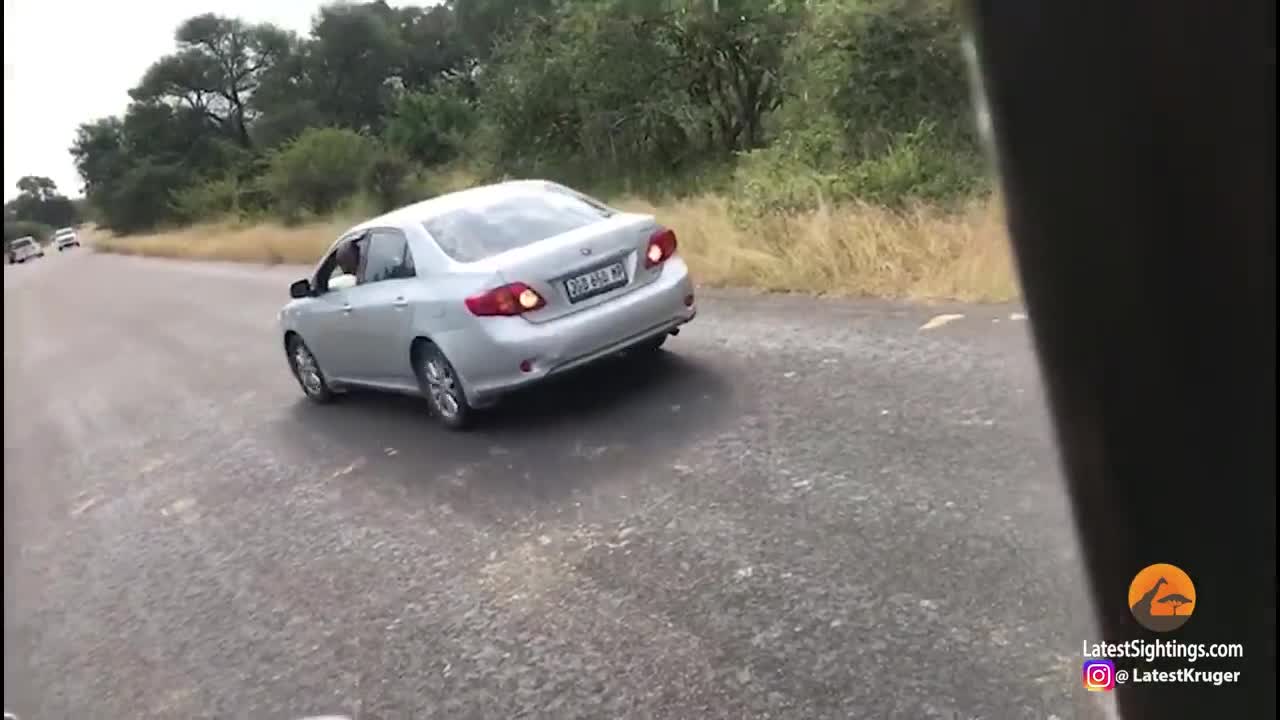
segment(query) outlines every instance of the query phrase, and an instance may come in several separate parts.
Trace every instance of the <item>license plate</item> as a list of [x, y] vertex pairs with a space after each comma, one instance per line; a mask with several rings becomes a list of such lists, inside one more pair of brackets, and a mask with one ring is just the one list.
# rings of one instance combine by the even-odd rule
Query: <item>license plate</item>
[[627, 278], [623, 263], [619, 262], [567, 279], [564, 283], [567, 295], [571, 303], [580, 301], [626, 284]]

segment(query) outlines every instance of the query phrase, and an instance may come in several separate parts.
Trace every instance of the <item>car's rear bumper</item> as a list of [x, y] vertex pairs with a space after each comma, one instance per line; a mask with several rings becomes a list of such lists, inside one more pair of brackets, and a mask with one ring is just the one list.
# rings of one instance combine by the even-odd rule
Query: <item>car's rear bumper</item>
[[[479, 324], [483, 332], [469, 335], [455, 346], [444, 348], [462, 380], [470, 401], [482, 406], [503, 394], [622, 351], [638, 343], [670, 332], [696, 317], [696, 304], [685, 300], [693, 298], [694, 288], [686, 266], [678, 256], [668, 261], [657, 279], [614, 300], [558, 319], [536, 324], [521, 318], [483, 318]], [[520, 369], [523, 361], [528, 361], [528, 371]]]

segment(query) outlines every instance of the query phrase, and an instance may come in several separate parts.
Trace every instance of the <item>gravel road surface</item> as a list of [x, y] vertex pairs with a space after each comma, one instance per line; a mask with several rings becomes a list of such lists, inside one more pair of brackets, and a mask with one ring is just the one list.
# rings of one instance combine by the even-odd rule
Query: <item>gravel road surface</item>
[[[1071, 718], [1099, 712], [1079, 682], [1081, 640], [1096, 637], [1025, 323], [1012, 307], [933, 307], [704, 291], [699, 316], [656, 363], [614, 362], [510, 400], [476, 432], [457, 435], [435, 427], [419, 400], [359, 393], [329, 407], [308, 405], [289, 373], [274, 322], [298, 269], [185, 263], [98, 255], [87, 249], [4, 270], [5, 709], [23, 718], [281, 718], [340, 713], [353, 718]], [[921, 330], [939, 314], [965, 316]]]

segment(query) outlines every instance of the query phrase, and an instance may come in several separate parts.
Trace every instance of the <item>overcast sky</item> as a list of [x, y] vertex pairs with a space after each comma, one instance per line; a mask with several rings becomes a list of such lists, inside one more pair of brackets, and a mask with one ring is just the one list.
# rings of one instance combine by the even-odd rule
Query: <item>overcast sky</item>
[[18, 194], [14, 184], [24, 175], [43, 175], [52, 178], [65, 195], [79, 196], [81, 184], [68, 151], [79, 123], [122, 112], [129, 101], [127, 91], [134, 86], [151, 62], [174, 49], [173, 34], [178, 24], [188, 17], [209, 11], [257, 22], [269, 22], [303, 33], [322, 3], [317, 0], [91, 0], [4, 0], [4, 197], [6, 201]]

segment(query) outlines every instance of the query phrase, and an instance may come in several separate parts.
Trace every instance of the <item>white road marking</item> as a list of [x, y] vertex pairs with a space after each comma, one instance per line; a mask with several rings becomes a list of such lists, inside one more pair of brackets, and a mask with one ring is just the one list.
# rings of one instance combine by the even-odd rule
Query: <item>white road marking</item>
[[344, 468], [342, 468], [333, 473], [332, 477], [335, 478], [350, 474], [364, 465], [365, 462], [363, 458], [357, 458], [356, 460]]
[[920, 327], [919, 330], [928, 330], [937, 328], [954, 321], [963, 318], [964, 314], [942, 314], [934, 317]]
[[92, 508], [101, 500], [101, 496], [93, 496], [76, 507], [71, 510], [70, 515], [73, 517], [78, 517]]

